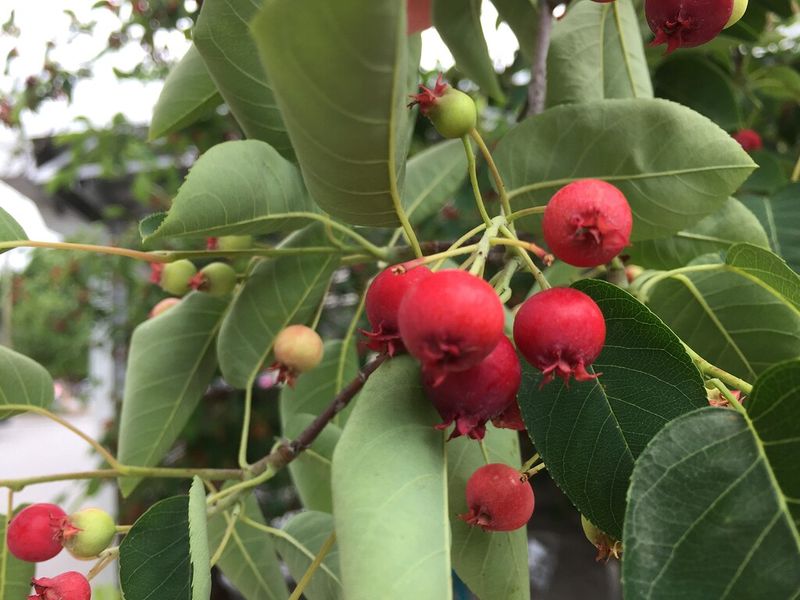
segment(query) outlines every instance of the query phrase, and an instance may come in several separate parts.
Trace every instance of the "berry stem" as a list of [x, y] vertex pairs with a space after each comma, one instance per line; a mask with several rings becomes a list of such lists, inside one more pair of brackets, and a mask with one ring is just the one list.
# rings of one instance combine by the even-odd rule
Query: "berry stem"
[[222, 539], [215, 551], [210, 560], [210, 567], [214, 567], [221, 557], [229, 542], [240, 514], [240, 504], [236, 504], [230, 514], [227, 510], [222, 513], [226, 521], [226, 528]]
[[490, 459], [486, 445], [484, 439], [480, 439], [479, 443], [480, 447], [484, 460], [485, 464], [490, 464]]
[[[551, 286], [543, 273], [535, 264], [527, 252], [517, 245], [511, 244], [517, 254], [525, 264], [526, 268], [534, 276], [542, 291], [549, 289]], [[504, 235], [508, 236], [509, 240], [516, 240], [516, 233], [504, 226], [499, 229]], [[537, 254], [541, 250], [537, 246], [526, 243], [529, 250]], [[537, 250], [531, 250], [532, 245]]]
[[467, 158], [468, 162], [468, 171], [471, 185], [476, 204], [481, 217], [484, 223], [487, 227], [491, 227], [491, 218], [488, 213], [480, 191], [477, 174], [475, 155], [468, 136], [463, 136], [462, 140]]
[[540, 460], [540, 454], [537, 452], [522, 465], [520, 469], [520, 473], [524, 473], [533, 466], [536, 462]]
[[687, 345], [684, 342], [684, 347], [691, 358], [700, 371], [711, 378], [715, 378], [747, 395], [752, 393], [753, 385], [727, 372], [704, 359]]
[[102, 552], [96, 564], [90, 570], [86, 577], [88, 581], [91, 581], [118, 557], [119, 553], [119, 547], [111, 547]]
[[791, 182], [794, 183], [800, 181], [800, 155], [798, 158], [793, 169], [791, 177]]
[[708, 381], [716, 387], [735, 410], [742, 414], [746, 414], [746, 410], [738, 399], [734, 396], [726, 385], [722, 381], [717, 378], [713, 378]]
[[528, 469], [521, 473], [521, 477], [527, 480], [546, 468], [546, 466], [544, 463], [540, 463]]
[[0, 486], [15, 490], [20, 490], [30, 485], [63, 481], [109, 479], [115, 479], [121, 476], [135, 476], [170, 479], [190, 479], [196, 476], [216, 480], [240, 480], [244, 477], [242, 471], [235, 469], [222, 469], [204, 468], [196, 469], [135, 467], [121, 464], [118, 469], [104, 469], [87, 471], [69, 472], [16, 479], [0, 479]]
[[[463, 235], [448, 248], [448, 251], [455, 250], [460, 247], [469, 240], [483, 231], [487, 226], [483, 223], [480, 224]], [[432, 267], [434, 271], [440, 269], [446, 257], [440, 260], [437, 264]]]
[[494, 161], [491, 152], [480, 134], [475, 128], [469, 134], [477, 144], [489, 169], [495, 183], [499, 195], [503, 213], [507, 216], [512, 214], [509, 195], [507, 193], [504, 182]]
[[477, 249], [475, 253], [475, 257], [469, 272], [474, 275], [478, 276], [482, 276], [485, 267], [485, 263], [489, 255], [492, 240], [496, 238], [502, 225], [503, 225], [506, 219], [502, 216], [498, 216], [491, 220], [483, 234], [482, 238], [477, 245]]
[[314, 574], [336, 541], [336, 534], [334, 530], [325, 541], [316, 556], [303, 575], [288, 600], [299, 600]]
[[546, 206], [537, 206], [525, 209], [524, 209], [511, 213], [507, 218], [508, 221], [511, 222], [515, 221], [520, 218], [527, 216], [540, 214], [544, 214]]
[[156, 253], [144, 252], [123, 248], [108, 246], [77, 243], [61, 242], [53, 242], [29, 240], [17, 240], [13, 241], [0, 242], [0, 250], [11, 249], [25, 247], [45, 248], [63, 250], [70, 250], [90, 252], [102, 254], [121, 256], [152, 263], [159, 263], [170, 262], [169, 258], [161, 256]]
[[246, 388], [244, 406], [244, 414], [243, 416], [238, 457], [238, 462], [241, 469], [246, 471], [249, 467], [247, 460], [247, 455], [252, 409], [252, 399], [255, 380], [259, 372], [259, 368], [256, 368], [253, 372], [248, 380]]

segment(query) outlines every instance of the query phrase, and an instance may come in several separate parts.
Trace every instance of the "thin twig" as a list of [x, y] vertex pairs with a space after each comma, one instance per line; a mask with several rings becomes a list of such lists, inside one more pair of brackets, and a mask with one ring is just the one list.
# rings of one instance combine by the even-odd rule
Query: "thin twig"
[[547, 91], [547, 58], [551, 39], [553, 16], [549, 0], [539, 0], [539, 5], [537, 31], [531, 70], [531, 79], [528, 90], [528, 105], [527, 116], [538, 115], [544, 111]]

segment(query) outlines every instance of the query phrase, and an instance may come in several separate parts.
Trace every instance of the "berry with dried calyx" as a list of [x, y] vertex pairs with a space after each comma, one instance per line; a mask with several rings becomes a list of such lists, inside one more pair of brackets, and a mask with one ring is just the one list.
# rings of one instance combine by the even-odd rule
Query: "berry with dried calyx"
[[21, 560], [31, 562], [40, 562], [48, 560], [59, 554], [62, 549], [62, 530], [68, 517], [60, 507], [45, 502], [28, 506], [18, 513], [9, 523], [7, 533], [7, 544], [11, 554]]
[[404, 345], [410, 354], [419, 360], [434, 384], [450, 372], [463, 371], [479, 364], [495, 347], [502, 338], [505, 318], [502, 304], [493, 288], [483, 279], [461, 270], [445, 270], [430, 274], [407, 292], [400, 305], [398, 316], [399, 331]]
[[76, 559], [91, 559], [95, 557], [108, 547], [116, 532], [115, 524], [111, 515], [99, 508], [88, 508], [69, 515], [67, 523], [63, 529], [63, 545]]
[[622, 551], [622, 544], [601, 530], [590, 521], [583, 515], [581, 515], [581, 525], [587, 540], [591, 542], [597, 549], [596, 561], [607, 560], [611, 557], [619, 559]]
[[606, 327], [604, 316], [595, 301], [584, 293], [572, 288], [553, 288], [538, 293], [524, 302], [515, 316], [513, 333], [516, 346], [528, 362], [545, 374], [541, 385], [548, 383], [557, 375], [568, 384], [571, 376], [580, 382], [596, 378], [599, 374], [591, 374], [586, 369], [598, 357], [605, 343]]
[[630, 207], [624, 195], [616, 187], [603, 181], [594, 179], [586, 179], [573, 182], [560, 189], [551, 199], [545, 209], [543, 220], [543, 234], [554, 256], [571, 265], [581, 267], [592, 267], [607, 263], [629, 244], [633, 221]]
[[271, 367], [279, 370], [278, 380], [293, 385], [297, 376], [314, 368], [321, 362], [324, 349], [322, 339], [314, 330], [304, 325], [292, 325], [285, 328], [276, 336], [273, 347], [275, 362]]
[[648, 24], [655, 36], [650, 45], [667, 44], [667, 54], [680, 47], [695, 47], [710, 41], [720, 33], [732, 17], [734, 0], [645, 0], [645, 13]]
[[459, 138], [469, 134], [477, 125], [477, 109], [471, 97], [444, 82], [440, 73], [432, 90], [424, 86], [420, 86], [420, 93], [411, 96], [412, 100], [408, 107], [419, 105], [421, 113], [430, 119], [436, 130], [445, 138]]
[[438, 372], [428, 373], [423, 366], [423, 381], [427, 395], [444, 421], [436, 429], [447, 429], [453, 421], [456, 425], [449, 439], [465, 435], [479, 440], [484, 438], [486, 422], [501, 413], [512, 403], [516, 404], [516, 396], [521, 382], [521, 371], [518, 358], [513, 346], [506, 337], [502, 336], [492, 352], [477, 365], [464, 371], [449, 373], [440, 379]]
[[196, 275], [197, 270], [193, 263], [186, 259], [182, 259], [168, 263], [151, 263], [151, 281], [158, 284], [165, 291], [176, 296], [182, 296], [191, 290], [191, 280]]
[[91, 588], [87, 579], [81, 574], [74, 571], [69, 571], [61, 574], [53, 578], [41, 578], [32, 580], [32, 584], [34, 588], [35, 594], [28, 597], [28, 600], [91, 600]]
[[230, 265], [220, 262], [214, 262], [205, 266], [194, 276], [190, 279], [190, 285], [193, 289], [207, 293], [213, 296], [224, 296], [232, 292], [236, 286], [237, 280], [237, 275], [235, 270]]
[[492, 418], [491, 422], [496, 427], [520, 431], [527, 429], [523, 420], [518, 402], [514, 399], [502, 413]]
[[533, 490], [529, 482], [515, 469], [507, 465], [495, 463], [482, 466], [473, 473], [467, 483], [466, 490], [468, 513], [458, 516], [471, 525], [480, 527], [486, 531], [513, 531], [525, 525], [531, 519], [535, 502]]
[[418, 283], [432, 274], [429, 268], [423, 265], [417, 266], [412, 262], [389, 267], [376, 276], [370, 285], [365, 300], [365, 309], [371, 328], [370, 332], [362, 331], [369, 339], [367, 345], [370, 349], [380, 352], [387, 352], [391, 357], [404, 349], [399, 333], [398, 316], [400, 304], [406, 293]]

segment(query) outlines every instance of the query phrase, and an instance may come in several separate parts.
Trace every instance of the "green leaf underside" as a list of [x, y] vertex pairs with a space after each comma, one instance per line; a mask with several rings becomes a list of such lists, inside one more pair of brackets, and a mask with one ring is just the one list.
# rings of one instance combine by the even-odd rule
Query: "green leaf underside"
[[800, 184], [792, 184], [772, 196], [747, 196], [742, 198], [743, 203], [756, 214], [767, 232], [772, 249], [786, 260], [789, 265], [796, 271], [800, 271], [800, 209], [800, 199]]
[[415, 155], [408, 161], [405, 185], [403, 193], [403, 205], [412, 224], [419, 224], [435, 214], [447, 200], [451, 199], [467, 177], [467, 158], [461, 140], [449, 140], [430, 147]]
[[[333, 531], [333, 518], [331, 514], [313, 511], [307, 511], [293, 516], [282, 530], [294, 539], [295, 544], [281, 537], [276, 538], [275, 545], [295, 581], [299, 581]], [[303, 593], [308, 600], [340, 600], [344, 598], [341, 583], [338, 545], [334, 543]]]
[[149, 139], [153, 140], [182, 129], [192, 124], [210, 112], [217, 106], [222, 103], [222, 99], [195, 45], [193, 43], [178, 64], [173, 67], [167, 77], [154, 109], [149, 132]]
[[[217, 343], [217, 352], [224, 379], [234, 387], [245, 388], [253, 373], [264, 366], [269, 366], [274, 337], [285, 327], [292, 324], [304, 324], [313, 316], [327, 289], [331, 275], [339, 263], [339, 254], [282, 256], [274, 259], [259, 260], [237, 292], [222, 325]], [[281, 247], [300, 247], [324, 244], [323, 226], [315, 224], [285, 239]]]
[[4, 346], [0, 346], [0, 421], [18, 413], [3, 410], [3, 405], [14, 404], [20, 404], [49, 409], [54, 401], [54, 390], [52, 378], [46, 369], [33, 360]]
[[[132, 337], [121, 413], [118, 458], [123, 464], [138, 466], [154, 466], [160, 461], [178, 437], [200, 400], [213, 376], [217, 364], [214, 349], [214, 342], [227, 303], [202, 292], [194, 292], [185, 297], [182, 302], [169, 311], [138, 326]], [[119, 479], [121, 491], [126, 497], [138, 485], [140, 478], [128, 477]]]
[[120, 545], [120, 584], [126, 600], [151, 600], [155, 597], [173, 600], [192, 600], [192, 567], [190, 558], [188, 507], [190, 499], [186, 496], [178, 496], [159, 501], [148, 509], [134, 524]]
[[551, 44], [547, 59], [548, 65], [548, 76], [547, 106], [578, 102], [584, 102], [615, 98], [651, 98], [653, 94], [636, 11], [631, 0], [619, 0], [605, 4], [583, 0], [573, 4], [565, 16], [554, 23]]
[[344, 594], [348, 600], [428, 598], [451, 600], [452, 592], [444, 435], [432, 427], [439, 419], [422, 390], [418, 366], [411, 357], [399, 356], [382, 365], [368, 380], [334, 453], [333, 464], [334, 513]]
[[742, 378], [751, 380], [772, 364], [800, 355], [800, 278], [778, 257], [767, 250], [747, 244], [737, 244], [728, 251], [726, 263], [712, 264], [700, 272], [678, 273], [655, 285], [648, 301], [649, 307], [668, 324], [684, 342], [710, 362]]
[[248, 138], [261, 140], [270, 144], [285, 157], [292, 159], [294, 154], [281, 113], [275, 101], [273, 88], [260, 61], [254, 40], [250, 37], [249, 22], [258, 10], [260, 3], [252, 0], [205, 0], [193, 32], [194, 40], [211, 76], [234, 116]]
[[[0, 241], [8, 241], [25, 240], [29, 239], [24, 230], [10, 214], [5, 210], [0, 207]], [[0, 250], [0, 253], [8, 251], [6, 250]]]
[[595, 299], [605, 316], [607, 328], [605, 347], [593, 365], [594, 372], [602, 373], [597, 380], [583, 383], [572, 381], [568, 388], [559, 381], [552, 382], [539, 389], [540, 373], [523, 362], [523, 382], [519, 397], [522, 413], [528, 430], [552, 477], [581, 513], [603, 530], [618, 539], [622, 537], [626, 490], [634, 462], [651, 438], [670, 420], [707, 404], [706, 395], [700, 375], [678, 339], [657, 317], [625, 291], [599, 280], [584, 280], [572, 285]]
[[695, 258], [704, 254], [725, 250], [736, 243], [746, 242], [766, 248], [770, 247], [766, 233], [755, 215], [736, 199], [730, 197], [718, 211], [699, 221], [696, 225], [667, 238], [639, 242], [625, 250], [632, 262], [650, 269], [669, 269], [681, 267]]
[[260, 234], [297, 229], [309, 223], [308, 217], [292, 217], [291, 213], [306, 212], [317, 213], [318, 209], [305, 192], [301, 175], [297, 167], [285, 159], [272, 146], [257, 140], [225, 142], [214, 146], [200, 157], [191, 169], [165, 217], [159, 222], [143, 222], [142, 229], [154, 230], [144, 237], [145, 241], [170, 237], [192, 237], [251, 234]]
[[499, 83], [483, 32], [480, 19], [481, 11], [481, 0], [431, 0], [432, 21], [436, 29], [452, 54], [460, 70], [469, 78], [479, 85], [482, 90], [501, 104], [506, 101]]
[[188, 516], [190, 558], [192, 566], [192, 600], [209, 600], [211, 594], [210, 555], [208, 540], [206, 505], [206, 496], [203, 481], [195, 475], [192, 482], [189, 495]]
[[8, 515], [0, 514], [0, 599], [9, 600], [20, 598], [25, 598], [30, 594], [31, 582], [35, 572], [35, 564], [23, 561], [13, 556], [5, 542], [6, 538], [6, 533], [10, 519]]
[[634, 215], [633, 242], [664, 237], [691, 226], [701, 218], [716, 211], [741, 184], [756, 166], [737, 142], [710, 120], [682, 106], [665, 100], [640, 98], [596, 101], [591, 103], [560, 106], [525, 120], [509, 132], [498, 145], [495, 158], [513, 201], [519, 207], [545, 204], [557, 189], [579, 178], [596, 178], [605, 180], [619, 188], [629, 201]]
[[[230, 539], [217, 564], [226, 577], [246, 600], [285, 600], [288, 596], [288, 590], [282, 574], [271, 536], [239, 521], [234, 527]], [[213, 517], [208, 524], [210, 549], [216, 550], [222, 541], [227, 525], [226, 517], [220, 514]], [[243, 503], [242, 513], [250, 519], [259, 523], [265, 524], [262, 514], [255, 496], [251, 494]]]
[[[474, 594], [482, 600], [528, 600], [530, 596], [528, 560], [527, 529], [523, 527], [511, 532], [486, 532], [477, 527], [470, 526], [457, 516], [468, 512], [465, 491], [468, 479], [477, 469], [485, 464], [480, 445], [471, 439], [461, 437], [447, 442], [448, 486], [453, 568]], [[514, 431], [501, 429], [488, 425], [484, 441], [491, 463], [501, 463], [515, 467], [521, 464], [518, 433]]]
[[[410, 117], [406, 106], [409, 94], [413, 94], [417, 63], [409, 64], [405, 4], [391, 0], [377, 0], [365, 4], [359, 0], [308, 0], [300, 11], [293, 1], [267, 0], [251, 26], [262, 60], [271, 79], [310, 194], [325, 211], [351, 224], [394, 227], [398, 222], [392, 198], [399, 198], [408, 141], [407, 127]], [[414, 80], [408, 80], [413, 70]]]
[[[787, 509], [787, 501], [775, 477], [778, 473], [758, 436], [743, 417], [732, 410], [705, 408], [672, 421], [656, 436], [637, 462], [632, 479], [625, 524], [623, 574], [625, 599], [682, 597], [688, 600], [712, 598], [797, 598], [800, 593], [800, 537]], [[773, 431], [799, 439], [800, 408], [796, 375], [799, 366], [795, 363], [791, 402], [783, 402], [781, 410], [792, 412], [792, 419], [779, 422]], [[795, 460], [788, 475], [795, 488], [800, 481]], [[775, 405], [781, 400], [769, 394], [763, 401]], [[787, 454], [778, 459], [785, 463]]]

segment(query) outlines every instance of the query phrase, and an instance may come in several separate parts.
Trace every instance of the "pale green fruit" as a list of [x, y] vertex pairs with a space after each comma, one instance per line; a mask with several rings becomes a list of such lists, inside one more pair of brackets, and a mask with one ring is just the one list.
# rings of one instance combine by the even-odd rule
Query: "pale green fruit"
[[744, 15], [748, 6], [748, 0], [734, 0], [733, 5], [733, 10], [731, 16], [725, 26], [725, 28], [730, 27], [739, 21]]
[[113, 518], [106, 512], [98, 508], [89, 508], [74, 513], [68, 517], [69, 526], [79, 531], [72, 533], [66, 533], [62, 544], [75, 558], [87, 560], [97, 557], [100, 553], [108, 547], [116, 533], [116, 527]]
[[196, 274], [197, 270], [193, 263], [185, 259], [165, 264], [161, 274], [159, 283], [162, 289], [168, 293], [178, 296], [182, 296], [188, 292], [191, 288], [191, 278]]
[[222, 236], [217, 238], [217, 248], [222, 251], [241, 250], [249, 249], [253, 247], [253, 236], [249, 235], [232, 235], [228, 236]]
[[282, 330], [275, 339], [273, 350], [276, 361], [294, 373], [298, 374], [311, 370], [319, 364], [323, 355], [323, 342], [319, 335], [312, 329], [303, 325], [291, 325]]
[[449, 86], [446, 91], [439, 97], [428, 111], [427, 115], [438, 132], [445, 138], [460, 138], [466, 135], [477, 126], [477, 109], [474, 102], [470, 96]]
[[213, 296], [223, 296], [232, 292], [236, 285], [237, 281], [237, 276], [236, 272], [230, 265], [220, 262], [214, 262], [204, 267], [200, 272], [203, 278], [203, 282], [198, 289]]

